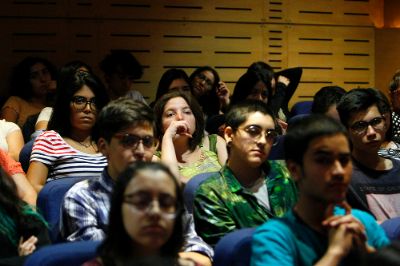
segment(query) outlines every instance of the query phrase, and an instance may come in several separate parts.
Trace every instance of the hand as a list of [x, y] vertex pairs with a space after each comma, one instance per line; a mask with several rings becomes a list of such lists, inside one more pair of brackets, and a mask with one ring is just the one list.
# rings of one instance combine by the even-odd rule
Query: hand
[[230, 90], [228, 88], [226, 84], [222, 81], [220, 81], [217, 88], [216, 93], [222, 106], [226, 106], [229, 105]]
[[184, 135], [189, 137], [192, 138], [192, 134], [191, 136], [190, 131], [189, 125], [186, 121], [182, 120], [178, 120], [180, 121], [172, 121], [167, 129], [164, 134], [165, 137], [175, 138], [177, 134], [178, 135]]
[[282, 131], [282, 135], [285, 135], [287, 130], [288, 125], [289, 124], [284, 121], [280, 119], [277, 119], [277, 122], [279, 126], [280, 126]]
[[277, 82], [281, 82], [282, 83], [286, 86], [288, 86], [290, 82], [290, 81], [287, 77], [283, 76], [279, 76]]
[[36, 244], [38, 240], [37, 237], [33, 236], [32, 235], [29, 239], [24, 242], [23, 241], [23, 237], [20, 238], [18, 248], [18, 252], [19, 256], [25, 256], [31, 254], [36, 248]]

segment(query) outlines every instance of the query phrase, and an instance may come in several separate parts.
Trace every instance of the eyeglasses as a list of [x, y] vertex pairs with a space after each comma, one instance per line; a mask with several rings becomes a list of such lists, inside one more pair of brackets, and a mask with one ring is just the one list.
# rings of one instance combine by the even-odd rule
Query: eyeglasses
[[202, 81], [206, 81], [205, 82], [208, 87], [212, 87], [213, 85], [213, 81], [206, 77], [203, 73], [199, 73], [196, 77]]
[[71, 99], [71, 103], [72, 101], [74, 107], [77, 111], [81, 111], [85, 109], [87, 105], [89, 105], [91, 110], [93, 111], [97, 111], [96, 100], [97, 99], [93, 98], [89, 100], [85, 97], [81, 96], [75, 96]]
[[266, 137], [267, 142], [272, 143], [274, 146], [276, 143], [278, 134], [275, 129], [267, 129], [265, 132], [260, 126], [256, 125], [250, 125], [243, 128], [238, 128], [243, 130], [252, 138], [257, 139], [257, 140], [261, 138], [262, 134], [265, 134], [265, 139]]
[[136, 135], [125, 133], [121, 133], [119, 134], [115, 134], [114, 137], [118, 139], [125, 149], [126, 148], [131, 149], [135, 149], [138, 147], [139, 143], [142, 143], [144, 147], [149, 149], [154, 147], [158, 144], [158, 140], [152, 136], [147, 136], [141, 137]]
[[381, 117], [376, 117], [374, 118], [369, 121], [359, 121], [350, 126], [350, 129], [357, 133], [358, 134], [365, 134], [366, 131], [370, 124], [375, 130], [383, 130], [385, 127], [385, 119], [382, 115]]
[[139, 213], [144, 213], [149, 214], [152, 210], [153, 212], [155, 203], [156, 201], [161, 215], [162, 216], [167, 219], [174, 219], [178, 214], [180, 210], [180, 206], [174, 197], [168, 194], [164, 193], [160, 194], [156, 200], [151, 194], [147, 192], [140, 192], [133, 194], [124, 196], [123, 202], [131, 206], [133, 210]]

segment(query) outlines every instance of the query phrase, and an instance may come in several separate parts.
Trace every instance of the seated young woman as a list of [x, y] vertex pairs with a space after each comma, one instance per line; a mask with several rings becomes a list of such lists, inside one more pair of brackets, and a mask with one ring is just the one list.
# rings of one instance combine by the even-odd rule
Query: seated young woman
[[29, 205], [20, 199], [17, 191], [17, 187], [12, 178], [9, 177], [1, 167], [0, 169], [0, 247], [0, 265], [22, 265], [27, 256], [33, 252], [39, 247], [45, 245], [50, 244], [46, 223], [42, 217]]
[[73, 177], [84, 177], [91, 178], [100, 175], [107, 163], [106, 158], [99, 153], [95, 142], [92, 137], [95, 132], [94, 127], [98, 113], [108, 100], [105, 89], [98, 78], [91, 74], [86, 72], [79, 71], [71, 76], [64, 82], [57, 87], [57, 98], [54, 106], [52, 115], [48, 125], [48, 131], [44, 132], [36, 138], [32, 151], [29, 168], [27, 174], [28, 179], [38, 192], [42, 189], [43, 185], [48, 181], [60, 178]]
[[85, 266], [100, 265], [168, 265], [172, 266], [197, 265], [195, 262], [180, 258], [178, 254], [183, 245], [183, 228], [182, 223], [183, 199], [180, 187], [176, 179], [166, 166], [159, 163], [138, 161], [132, 164], [118, 177], [111, 200], [111, 206], [108, 232], [106, 238], [98, 250], [99, 257], [85, 264]]
[[171, 171], [185, 183], [194, 176], [201, 173], [218, 171], [225, 162], [227, 158], [226, 142], [220, 136], [214, 135], [209, 135], [205, 136], [204, 129], [204, 117], [201, 108], [195, 99], [189, 94], [178, 91], [167, 94], [160, 98], [154, 107], [158, 134], [161, 139], [161, 161], [170, 167]]

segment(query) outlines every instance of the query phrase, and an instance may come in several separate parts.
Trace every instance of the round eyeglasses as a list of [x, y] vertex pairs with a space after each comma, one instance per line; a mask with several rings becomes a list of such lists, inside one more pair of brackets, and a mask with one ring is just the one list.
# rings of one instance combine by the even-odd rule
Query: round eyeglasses
[[243, 128], [238, 128], [246, 132], [250, 137], [255, 139], [257, 140], [261, 138], [262, 136], [262, 134], [264, 134], [266, 141], [273, 144], [274, 145], [276, 144], [278, 135], [277, 131], [274, 129], [268, 129], [264, 131], [260, 126], [256, 125], [250, 125]]

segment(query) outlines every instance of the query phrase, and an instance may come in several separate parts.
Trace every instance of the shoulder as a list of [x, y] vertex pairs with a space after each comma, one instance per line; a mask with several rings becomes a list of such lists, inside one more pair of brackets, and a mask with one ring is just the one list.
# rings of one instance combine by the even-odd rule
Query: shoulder
[[21, 131], [20, 127], [16, 124], [12, 122], [6, 121], [5, 119], [1, 119], [3, 120], [0, 120], [0, 127], [2, 131], [7, 132], [7, 134], [16, 131]]

